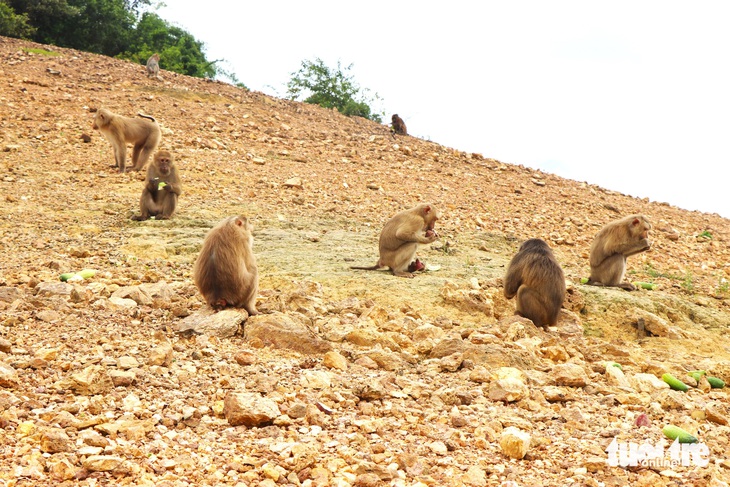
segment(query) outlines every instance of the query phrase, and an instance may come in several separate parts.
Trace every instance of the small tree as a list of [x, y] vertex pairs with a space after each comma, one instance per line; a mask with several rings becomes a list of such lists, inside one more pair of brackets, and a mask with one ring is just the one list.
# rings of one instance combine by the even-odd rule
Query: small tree
[[30, 38], [35, 32], [36, 28], [29, 24], [29, 18], [27, 13], [17, 14], [12, 7], [0, 0], [0, 35], [4, 36], [20, 38]]
[[[348, 116], [360, 116], [378, 122], [382, 122], [382, 113], [373, 113], [370, 104], [374, 101], [369, 99], [363, 94], [366, 90], [361, 90], [354, 80], [353, 76], [349, 74], [352, 64], [343, 69], [339, 61], [335, 70], [328, 68], [321, 59], [317, 58], [313, 61], [304, 60], [299, 71], [292, 73], [292, 77], [287, 84], [287, 93], [293, 101], [305, 97], [304, 102], [319, 105], [326, 108], [335, 108], [341, 113]], [[376, 93], [375, 99], [379, 99]]]

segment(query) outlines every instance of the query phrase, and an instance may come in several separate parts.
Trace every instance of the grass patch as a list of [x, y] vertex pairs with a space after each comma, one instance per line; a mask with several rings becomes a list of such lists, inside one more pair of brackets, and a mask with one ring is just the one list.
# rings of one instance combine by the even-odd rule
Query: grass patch
[[218, 95], [209, 93], [178, 89], [161, 86], [152, 85], [138, 88], [140, 91], [157, 93], [159, 95], [168, 96], [183, 101], [203, 102], [214, 103], [230, 103], [231, 100], [225, 97]]
[[23, 51], [29, 53], [34, 54], [38, 54], [53, 57], [57, 57], [61, 55], [61, 54], [56, 52], [38, 48], [23, 48]]

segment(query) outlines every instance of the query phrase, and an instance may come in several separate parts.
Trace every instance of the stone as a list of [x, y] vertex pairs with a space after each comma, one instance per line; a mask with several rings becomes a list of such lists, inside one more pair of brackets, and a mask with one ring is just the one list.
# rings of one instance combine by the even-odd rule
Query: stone
[[660, 390], [669, 389], [670, 386], [664, 381], [652, 374], [642, 373], [638, 373], [631, 376], [632, 381], [635, 385], [635, 389], [639, 392], [645, 392], [652, 393]]
[[73, 391], [77, 394], [87, 396], [99, 394], [105, 394], [111, 391], [113, 387], [113, 383], [107, 371], [104, 367], [97, 365], [91, 365], [82, 370], [56, 382], [53, 386], [59, 389], [65, 389]]
[[82, 466], [86, 469], [93, 472], [105, 472], [114, 470], [122, 464], [124, 460], [122, 457], [109, 455], [92, 455], [82, 460]]
[[243, 425], [249, 427], [261, 426], [270, 423], [281, 414], [277, 404], [273, 400], [263, 397], [259, 394], [244, 392], [237, 392], [231, 391], [225, 396], [223, 413], [227, 421], [233, 426]]
[[332, 349], [331, 344], [323, 340], [312, 330], [283, 313], [275, 312], [270, 314], [251, 316], [246, 322], [244, 329], [244, 338], [248, 342], [259, 340], [266, 346], [282, 349], [288, 349], [311, 355], [326, 353]]
[[19, 382], [19, 378], [16, 370], [11, 366], [0, 361], [0, 387], [11, 388], [18, 386]]
[[218, 311], [208, 307], [205, 307], [195, 312], [178, 323], [176, 329], [178, 333], [192, 332], [200, 334], [222, 338], [228, 338], [234, 336], [239, 330], [241, 324], [249, 318], [247, 311], [241, 308], [229, 308]]
[[531, 435], [513, 426], [511, 426], [504, 429], [501, 434], [499, 443], [502, 451], [507, 457], [518, 459], [523, 459], [529, 450], [531, 439]]
[[499, 379], [490, 383], [488, 395], [489, 399], [493, 401], [512, 402], [521, 400], [529, 396], [529, 390], [526, 384], [520, 380], [514, 377], [508, 377], [503, 379]]
[[346, 358], [336, 351], [330, 351], [325, 354], [323, 360], [323, 365], [328, 368], [346, 371], [348, 367], [347, 360]]
[[164, 343], [151, 350], [151, 351], [146, 364], [154, 366], [155, 365], [160, 366], [169, 367], [173, 360], [174, 352], [172, 345], [169, 343]]
[[559, 364], [554, 367], [551, 374], [557, 385], [576, 387], [583, 387], [587, 385], [589, 381], [586, 373], [582, 366], [572, 363], [567, 363], [563, 364]]
[[57, 296], [65, 297], [70, 295], [73, 289], [73, 285], [63, 282], [41, 282], [36, 285], [35, 290], [36, 296], [46, 297]]
[[0, 289], [0, 302], [12, 303], [16, 300], [21, 298], [22, 294], [19, 289], [14, 287], [2, 286]]
[[40, 442], [40, 449], [45, 453], [56, 453], [70, 451], [72, 450], [73, 444], [71, 440], [63, 429], [55, 428], [45, 430], [41, 435]]
[[624, 374], [622, 370], [618, 367], [608, 363], [606, 366], [605, 371], [606, 379], [608, 384], [625, 388], [633, 389], [632, 385], [630, 381]]

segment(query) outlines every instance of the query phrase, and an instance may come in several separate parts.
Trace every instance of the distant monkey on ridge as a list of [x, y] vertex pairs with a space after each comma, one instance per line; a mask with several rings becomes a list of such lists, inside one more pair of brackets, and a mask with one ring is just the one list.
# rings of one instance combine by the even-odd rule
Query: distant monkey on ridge
[[155, 53], [148, 59], [146, 64], [147, 78], [155, 77], [153, 78], [159, 78], [159, 63], [160, 57], [158, 53]]
[[407, 135], [407, 129], [405, 123], [402, 118], [396, 114], [392, 114], [392, 129], [395, 134], [402, 135]]

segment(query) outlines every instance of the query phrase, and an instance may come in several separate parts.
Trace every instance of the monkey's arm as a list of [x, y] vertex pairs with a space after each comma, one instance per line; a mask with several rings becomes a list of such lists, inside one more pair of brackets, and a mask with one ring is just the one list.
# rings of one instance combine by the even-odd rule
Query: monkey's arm
[[398, 227], [395, 234], [396, 238], [401, 241], [404, 242], [430, 243], [435, 241], [438, 237], [435, 233], [430, 236], [426, 236], [421, 224], [410, 224], [404, 224]]
[[507, 299], [510, 299], [516, 295], [518, 290], [522, 283], [521, 277], [522, 271], [516, 266], [510, 266], [504, 280], [504, 294]]
[[623, 255], [627, 257], [633, 255], [649, 250], [651, 246], [651, 242], [647, 239], [642, 239], [632, 245], [627, 246], [627, 249], [624, 250]]
[[178, 183], [167, 183], [167, 185], [163, 189], [171, 193], [175, 194], [179, 196], [181, 193], [181, 185]]

